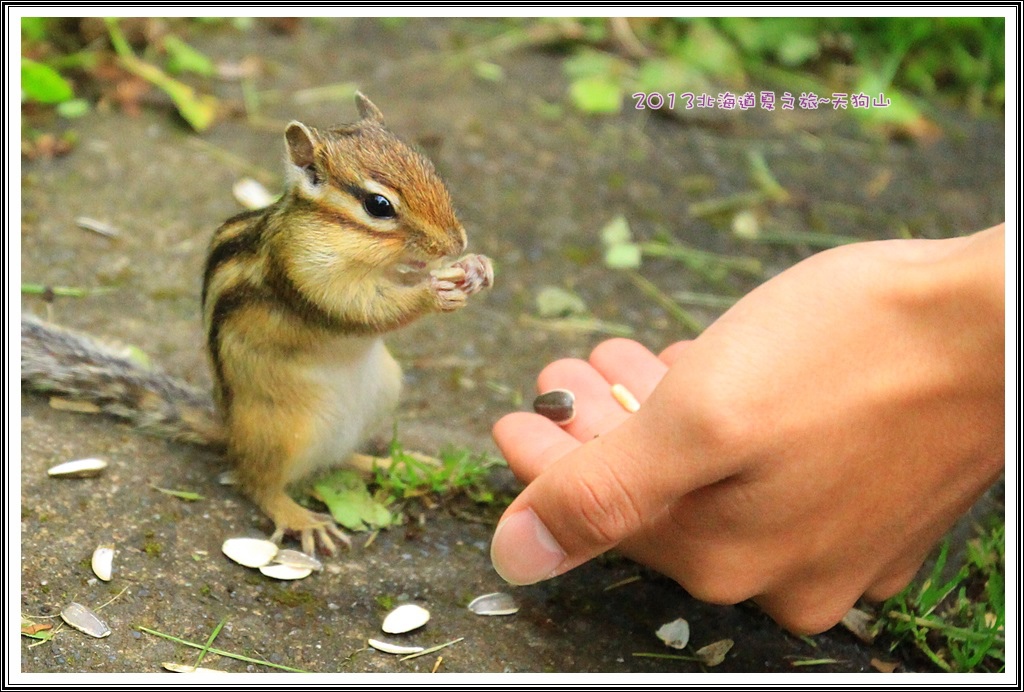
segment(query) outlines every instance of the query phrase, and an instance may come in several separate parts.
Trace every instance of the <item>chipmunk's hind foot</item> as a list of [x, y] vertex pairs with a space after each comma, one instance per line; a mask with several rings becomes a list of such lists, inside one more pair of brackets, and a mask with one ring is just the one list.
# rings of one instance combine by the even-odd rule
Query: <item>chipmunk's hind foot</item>
[[330, 555], [336, 555], [335, 538], [347, 547], [351, 548], [351, 540], [337, 525], [330, 515], [311, 511], [302, 507], [289, 497], [283, 493], [264, 505], [264, 510], [275, 524], [275, 530], [271, 537], [272, 542], [280, 543], [285, 535], [298, 536], [303, 552], [314, 556], [318, 548]]

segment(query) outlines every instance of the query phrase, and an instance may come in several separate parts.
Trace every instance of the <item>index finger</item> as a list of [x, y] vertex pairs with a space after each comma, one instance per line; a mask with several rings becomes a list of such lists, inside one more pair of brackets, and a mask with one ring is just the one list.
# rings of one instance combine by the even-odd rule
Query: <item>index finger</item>
[[543, 416], [527, 412], [516, 412], [504, 416], [495, 423], [492, 430], [492, 436], [508, 462], [511, 470], [523, 483], [529, 483], [551, 464], [578, 448], [581, 443], [569, 433]]

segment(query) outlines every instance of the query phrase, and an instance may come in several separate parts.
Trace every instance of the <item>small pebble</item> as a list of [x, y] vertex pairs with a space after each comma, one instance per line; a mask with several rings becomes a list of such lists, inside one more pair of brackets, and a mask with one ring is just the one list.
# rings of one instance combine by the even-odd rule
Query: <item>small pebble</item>
[[541, 394], [534, 399], [533, 406], [535, 412], [546, 417], [559, 425], [567, 425], [574, 419], [575, 415], [574, 403], [575, 399], [573, 392], [565, 389], [555, 389]]

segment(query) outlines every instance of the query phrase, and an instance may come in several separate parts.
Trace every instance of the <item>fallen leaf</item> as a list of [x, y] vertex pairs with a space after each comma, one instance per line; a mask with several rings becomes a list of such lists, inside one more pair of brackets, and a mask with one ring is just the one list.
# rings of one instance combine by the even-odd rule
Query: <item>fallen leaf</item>
[[628, 243], [633, 241], [632, 234], [627, 220], [624, 216], [620, 214], [607, 223], [601, 230], [601, 240], [604, 245], [608, 246], [623, 243]]
[[162, 493], [187, 501], [196, 501], [205, 499], [203, 495], [190, 491], [184, 491], [164, 488], [153, 485], [151, 485], [152, 488]]
[[899, 666], [899, 662], [890, 662], [882, 661], [876, 658], [872, 658], [870, 663], [877, 671], [885, 673], [893, 673]]
[[396, 523], [396, 518], [385, 506], [373, 499], [368, 491], [364, 480], [355, 472], [343, 469], [324, 477], [313, 486], [313, 496], [327, 506], [333, 518], [344, 527], [354, 531], [362, 531], [388, 527]]
[[632, 233], [627, 220], [623, 215], [618, 215], [605, 225], [600, 232], [602, 243], [604, 247], [604, 262], [607, 267], [614, 269], [635, 269], [640, 266], [642, 259], [641, 247], [633, 240]]
[[24, 618], [23, 617], [21, 627], [21, 634], [32, 637], [41, 638], [36, 636], [41, 632], [53, 629], [51, 623], [36, 623]]
[[862, 641], [869, 644], [874, 642], [875, 634], [871, 629], [871, 625], [874, 620], [873, 616], [865, 612], [855, 608], [851, 608], [844, 616], [841, 621], [842, 625]]
[[726, 655], [734, 645], [734, 641], [730, 639], [723, 639], [702, 647], [695, 652], [695, 656], [707, 667], [714, 667], [720, 664], [724, 661]]
[[586, 304], [581, 297], [572, 292], [557, 286], [550, 285], [542, 287], [538, 292], [535, 300], [538, 315], [543, 318], [577, 316], [586, 315], [588, 311]]

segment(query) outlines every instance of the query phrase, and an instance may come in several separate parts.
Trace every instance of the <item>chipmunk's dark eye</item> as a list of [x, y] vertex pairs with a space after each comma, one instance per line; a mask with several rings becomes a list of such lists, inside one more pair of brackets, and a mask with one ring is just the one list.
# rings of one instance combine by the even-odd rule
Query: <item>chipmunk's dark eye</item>
[[396, 214], [394, 207], [390, 201], [382, 195], [378, 194], [371, 194], [364, 198], [363, 203], [364, 208], [369, 215], [378, 218], [393, 218]]

